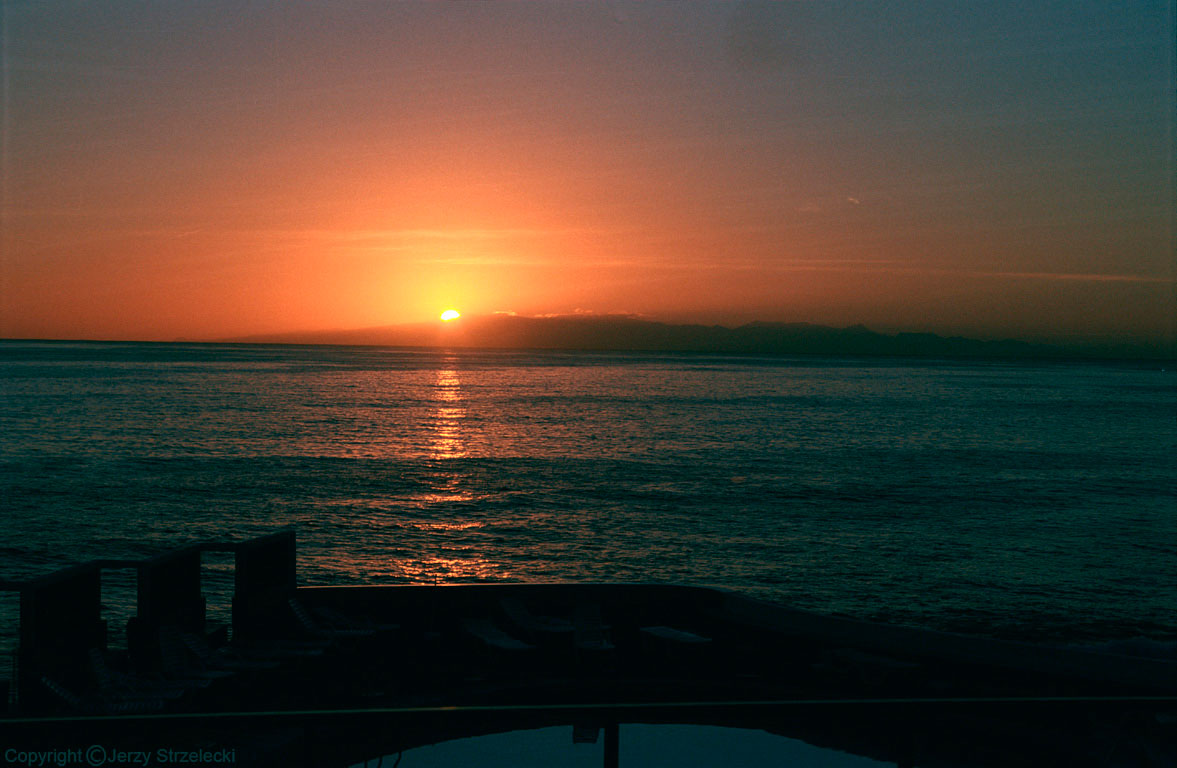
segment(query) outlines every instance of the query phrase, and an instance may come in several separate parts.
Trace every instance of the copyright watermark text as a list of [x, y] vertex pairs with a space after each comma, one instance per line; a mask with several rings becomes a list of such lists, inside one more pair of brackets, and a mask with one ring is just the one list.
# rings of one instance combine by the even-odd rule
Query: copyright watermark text
[[100, 744], [94, 744], [87, 747], [57, 750], [24, 750], [9, 748], [3, 754], [5, 764], [38, 768], [77, 766], [88, 766], [95, 768], [106, 766], [143, 766], [201, 765], [205, 766], [232, 765], [236, 764], [236, 749], [198, 749], [194, 750], [165, 748], [138, 751], [107, 747]]

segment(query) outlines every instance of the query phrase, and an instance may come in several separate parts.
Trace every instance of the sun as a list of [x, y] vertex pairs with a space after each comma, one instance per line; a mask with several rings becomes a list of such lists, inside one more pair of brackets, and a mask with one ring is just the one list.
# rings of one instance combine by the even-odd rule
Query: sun
[[460, 313], [454, 309], [447, 309], [441, 313], [440, 318], [443, 322], [449, 322], [457, 319], [461, 317]]

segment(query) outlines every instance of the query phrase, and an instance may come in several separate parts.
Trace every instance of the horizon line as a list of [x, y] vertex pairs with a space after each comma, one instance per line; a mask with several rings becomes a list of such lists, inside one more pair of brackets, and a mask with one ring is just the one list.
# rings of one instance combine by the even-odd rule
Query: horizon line
[[[636, 312], [599, 313], [582, 311], [562, 314], [524, 315], [499, 311], [488, 314], [467, 315], [449, 324], [433, 321], [312, 330], [274, 331], [229, 335], [157, 338], [105, 336], [65, 337], [41, 336], [0, 336], [1, 342], [52, 343], [98, 343], [325, 346], [381, 347], [420, 350], [455, 349], [472, 350], [603, 351], [659, 353], [663, 352], [742, 355], [893, 356], [976, 356], [1001, 357], [997, 347], [1012, 344], [1022, 347], [1017, 358], [1058, 359], [1062, 358], [1124, 360], [1177, 360], [1177, 339], [1126, 334], [1093, 335], [1085, 334], [1044, 336], [1034, 335], [971, 336], [960, 333], [929, 330], [878, 331], [860, 322], [839, 326], [803, 321], [752, 320], [735, 325], [697, 322], [667, 322]], [[487, 320], [615, 322], [632, 322], [669, 329], [725, 331], [734, 333], [757, 327], [787, 331], [865, 332], [875, 337], [872, 341], [882, 344], [909, 342], [982, 345], [988, 354], [975, 350], [905, 350], [785, 349], [764, 344], [757, 347], [716, 348], [699, 341], [696, 349], [664, 340], [629, 339], [622, 343], [605, 337], [597, 342], [581, 339], [504, 339], [505, 344], [495, 344], [493, 339], [469, 340], [451, 337], [462, 328], [458, 323]], [[415, 331], [419, 333], [432, 329], [451, 336], [450, 340], [414, 338], [399, 340], [328, 338], [333, 335], [348, 336]], [[792, 339], [797, 345], [805, 340]]]

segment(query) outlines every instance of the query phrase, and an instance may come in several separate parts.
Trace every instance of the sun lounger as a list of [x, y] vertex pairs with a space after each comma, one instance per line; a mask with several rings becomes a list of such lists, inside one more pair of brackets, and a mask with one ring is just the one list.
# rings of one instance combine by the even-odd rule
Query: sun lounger
[[[252, 625], [248, 633], [239, 633], [236, 619], [234, 625], [234, 637], [231, 646], [234, 657], [255, 661], [296, 661], [322, 657], [337, 637], [322, 631], [321, 627], [311, 619], [298, 601], [291, 597], [285, 606], [280, 601], [264, 612], [270, 618], [265, 622]], [[280, 619], [280, 615], [293, 619], [293, 626], [289, 626]]]
[[711, 642], [711, 638], [699, 635], [688, 631], [660, 625], [640, 627], [639, 632], [658, 640], [681, 645], [703, 645]]
[[99, 714], [120, 715], [147, 714], [158, 712], [164, 708], [163, 699], [121, 699], [111, 696], [102, 696], [96, 699], [89, 699], [82, 697], [48, 676], [41, 676], [40, 681], [44, 688], [48, 691], [73, 714]]
[[248, 659], [223, 649], [214, 649], [202, 638], [190, 633], [180, 632], [174, 628], [165, 628], [175, 632], [180, 641], [208, 669], [222, 669], [236, 671], [255, 671], [273, 669], [279, 666], [279, 661], [275, 659]]
[[253, 632], [247, 642], [241, 642], [235, 637], [230, 646], [232, 654], [237, 657], [251, 660], [282, 661], [292, 661], [312, 659], [323, 656], [333, 643], [327, 638], [308, 638], [304, 633], [302, 637], [292, 637], [283, 630], [275, 628], [272, 632], [264, 633]]
[[80, 714], [90, 714], [102, 711], [100, 707], [94, 702], [86, 700], [48, 676], [41, 676], [40, 681], [44, 688], [53, 694], [54, 698], [66, 707], [71, 713]]
[[479, 618], [467, 618], [462, 623], [462, 627], [465, 632], [476, 638], [492, 649], [496, 650], [513, 652], [534, 650], [535, 646], [517, 639], [506, 633], [487, 619]]
[[356, 630], [374, 633], [396, 631], [401, 629], [401, 625], [396, 623], [375, 621], [368, 617], [348, 615], [329, 606], [311, 604], [310, 609], [311, 613], [321, 619], [323, 624], [338, 630]]
[[89, 652], [91, 667], [100, 695], [121, 700], [168, 700], [180, 698], [195, 685], [187, 680], [152, 680], [120, 671], [111, 667], [100, 649], [92, 648]]
[[217, 680], [229, 677], [235, 673], [231, 670], [211, 668], [205, 665], [202, 661], [189, 651], [176, 629], [172, 627], [161, 627], [158, 634], [162, 675], [167, 679], [193, 681], [199, 687], [204, 687]]
[[341, 639], [356, 639], [370, 637], [375, 634], [375, 630], [369, 629], [341, 629], [317, 623], [304, 606], [295, 598], [289, 598], [288, 604], [298, 624], [303, 631], [310, 636], [332, 640]]
[[237, 657], [251, 660], [278, 661], [282, 662], [314, 659], [323, 656], [331, 645], [331, 641], [324, 639], [297, 639], [282, 635], [275, 634], [268, 636], [254, 636], [249, 643], [234, 642], [231, 646], [232, 653]]
[[537, 635], [559, 635], [571, 636], [575, 630], [574, 623], [566, 618], [536, 615], [531, 612], [521, 600], [513, 597], [505, 597], [500, 600], [500, 606], [507, 618], [519, 628], [525, 632]]
[[293, 641], [285, 641], [280, 644], [262, 644], [234, 646], [234, 653], [247, 660], [264, 661], [276, 661], [283, 662], [290, 661], [307, 660], [323, 656], [326, 650], [324, 646], [317, 644], [304, 644]]

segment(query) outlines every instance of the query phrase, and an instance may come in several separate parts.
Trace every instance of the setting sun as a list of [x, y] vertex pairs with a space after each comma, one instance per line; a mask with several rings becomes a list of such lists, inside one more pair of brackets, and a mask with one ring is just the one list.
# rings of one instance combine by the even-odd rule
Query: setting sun
[[461, 317], [460, 313], [454, 309], [447, 309], [440, 314], [440, 319], [445, 322], [449, 322], [457, 319]]

